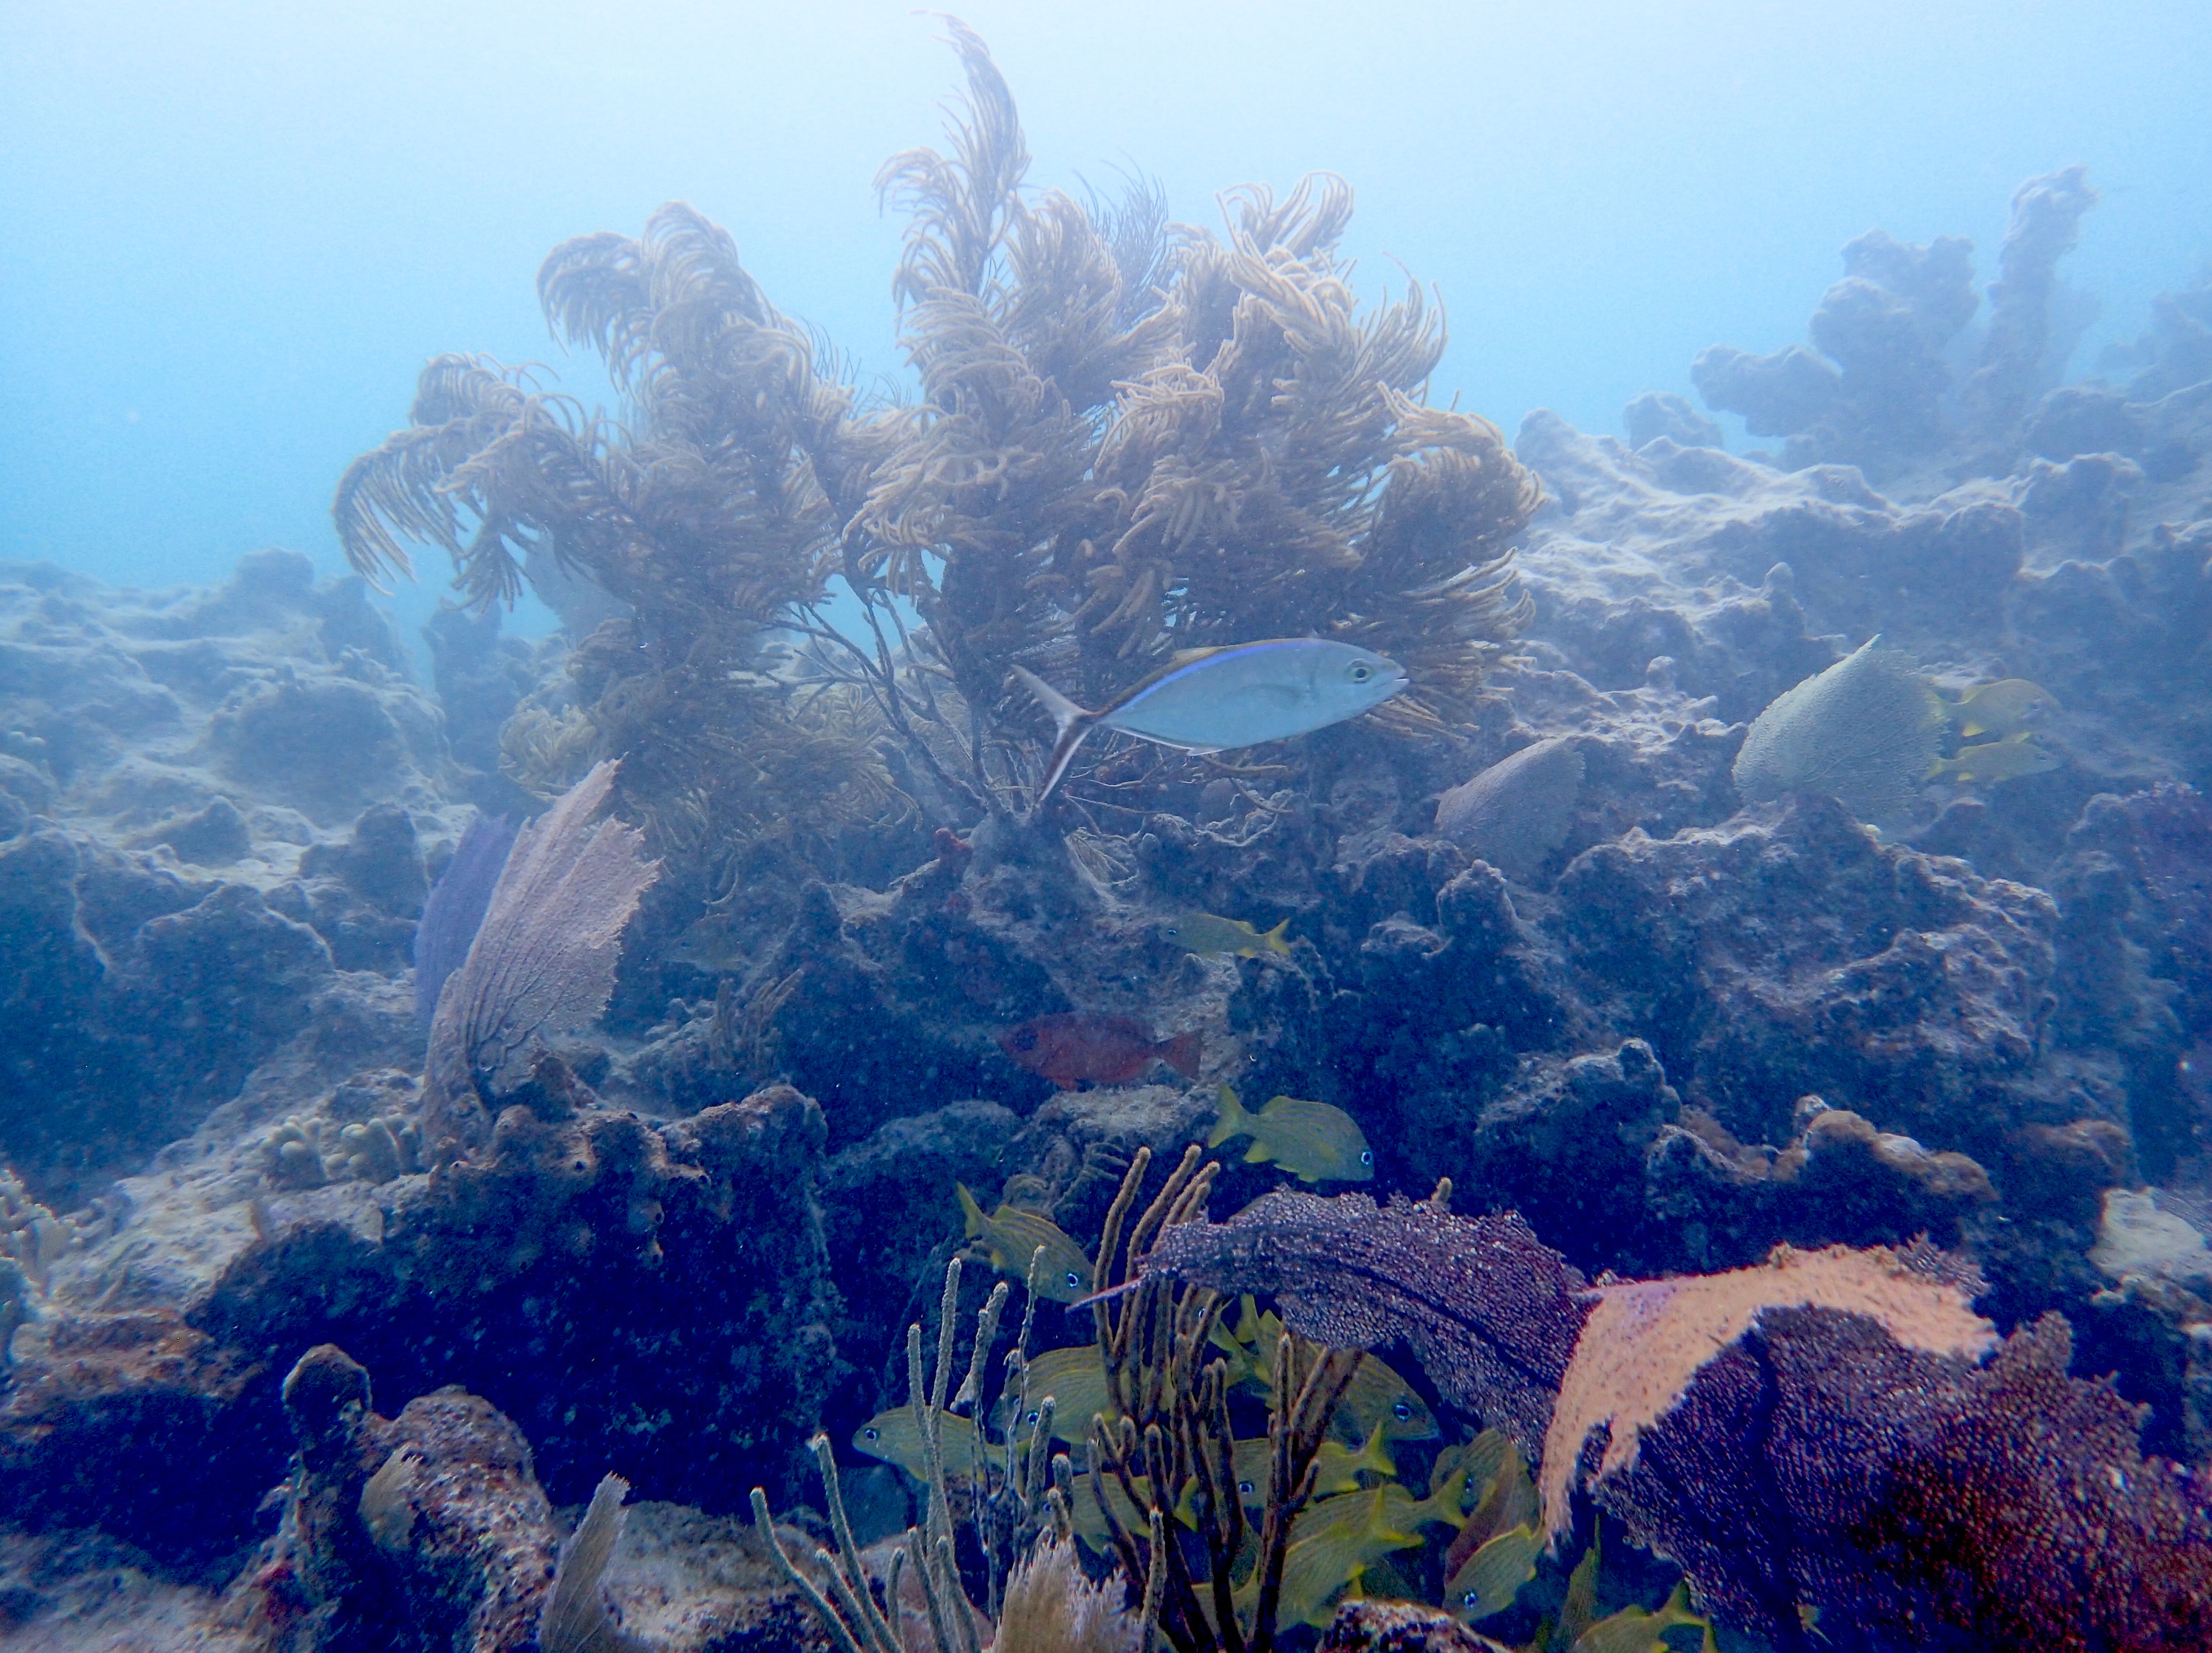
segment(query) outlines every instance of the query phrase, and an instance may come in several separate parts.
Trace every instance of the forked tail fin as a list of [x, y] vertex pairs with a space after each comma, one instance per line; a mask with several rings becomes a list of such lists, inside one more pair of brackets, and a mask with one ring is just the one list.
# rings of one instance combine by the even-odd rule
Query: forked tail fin
[[970, 1191], [962, 1184], [956, 1182], [956, 1190], [965, 1222], [965, 1237], [972, 1238], [987, 1235], [989, 1228], [988, 1220]]
[[1218, 1147], [1238, 1136], [1250, 1134], [1250, 1122], [1233, 1089], [1224, 1083], [1219, 1089], [1218, 1122], [1208, 1140], [1208, 1147]]
[[1082, 742], [1102, 715], [1084, 710], [1028, 669], [1016, 664], [1012, 669], [1056, 723], [1056, 738], [1036, 800], [1036, 807], [1042, 807], [1063, 778]]

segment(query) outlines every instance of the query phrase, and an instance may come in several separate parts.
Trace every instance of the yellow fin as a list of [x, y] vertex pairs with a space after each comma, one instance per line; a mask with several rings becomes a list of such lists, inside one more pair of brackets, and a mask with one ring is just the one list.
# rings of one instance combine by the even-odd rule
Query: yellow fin
[[1238, 1099], [1231, 1087], [1224, 1084], [1220, 1087], [1218, 1099], [1218, 1120], [1208, 1140], [1208, 1147], [1218, 1147], [1237, 1136], [1251, 1134], [1252, 1120], [1242, 1107]]
[[965, 1233], [967, 1238], [987, 1238], [991, 1231], [989, 1220], [973, 1195], [963, 1184], [956, 1182], [956, 1190], [965, 1220]]

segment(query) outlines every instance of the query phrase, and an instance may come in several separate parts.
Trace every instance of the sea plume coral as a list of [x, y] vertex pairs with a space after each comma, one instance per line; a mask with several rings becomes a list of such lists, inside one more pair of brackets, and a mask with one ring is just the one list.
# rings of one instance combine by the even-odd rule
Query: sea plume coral
[[491, 1122], [487, 1103], [520, 1078], [523, 1060], [548, 1033], [580, 1027], [600, 1012], [611, 991], [623, 931], [659, 867], [640, 854], [643, 835], [618, 820], [596, 820], [615, 783], [615, 765], [602, 763], [540, 816], [519, 831], [465, 959], [444, 985], [432, 1026], [424, 1088], [424, 1134], [433, 1157], [443, 1160], [485, 1141]]
[[[653, 820], [677, 805], [724, 836], [766, 833], [783, 814], [864, 816], [891, 784], [821, 798], [781, 767], [745, 768], [745, 754], [809, 741], [793, 709], [827, 685], [855, 691], [872, 709], [845, 761], [882, 772], [878, 752], [896, 746], [915, 791], [955, 815], [1011, 806], [1029, 786], [1048, 736], [1010, 676], [1019, 662], [1087, 699], [1126, 688], [1176, 650], [1285, 636], [1326, 636], [1389, 655], [1416, 682], [1380, 719], [1419, 730], [1464, 702], [1530, 609], [1511, 579], [1510, 544], [1535, 507], [1539, 487], [1487, 421], [1422, 399], [1445, 342], [1442, 318], [1419, 289], [1363, 310], [1336, 250], [1352, 208], [1341, 179], [1311, 177], [1279, 201], [1260, 186], [1231, 192], [1224, 237], [1170, 224], [1158, 191], [1139, 182], [1115, 205], [1026, 186], [1029, 156], [1012, 94], [979, 36], [947, 19], [968, 83], [947, 146], [895, 156], [878, 182], [908, 221], [893, 286], [921, 397], [909, 405], [869, 403], [839, 378], [836, 359], [769, 302], [724, 231], [682, 203], [662, 207], [638, 238], [602, 233], [563, 243], [539, 271], [540, 300], [556, 335], [599, 351], [630, 405], [617, 427], [479, 357], [443, 356], [425, 370], [408, 427], [349, 468], [335, 501], [342, 543], [363, 573], [406, 570], [408, 541], [444, 548], [472, 602], [511, 599], [531, 566], [582, 573], [629, 608], [580, 646], [571, 673], [593, 757], [625, 756], [624, 793]], [[835, 627], [823, 602], [835, 573], [861, 598], [865, 630]], [[769, 633], [787, 627], [810, 640], [805, 668], [787, 670], [770, 657]]]

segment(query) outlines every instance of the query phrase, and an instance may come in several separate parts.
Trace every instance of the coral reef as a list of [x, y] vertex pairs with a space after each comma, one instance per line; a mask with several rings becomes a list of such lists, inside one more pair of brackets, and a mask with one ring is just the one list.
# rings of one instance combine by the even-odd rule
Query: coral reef
[[1291, 1322], [1335, 1343], [1364, 1347], [1406, 1337], [1448, 1394], [1525, 1428], [1543, 1422], [1545, 1517], [1554, 1540], [1573, 1524], [1569, 1497], [1578, 1477], [1634, 1536], [1680, 1564], [1705, 1608], [1786, 1650], [1844, 1632], [1899, 1637], [1949, 1634], [1981, 1645], [2036, 1636], [2067, 1648], [2178, 1649], [2200, 1641], [2212, 1625], [2212, 1502], [2201, 1472], [2139, 1455], [2136, 1414], [2107, 1384], [2068, 1377], [2069, 1332], [2057, 1317], [2015, 1334], [1984, 1364], [1994, 1333], [1966, 1305], [1979, 1281], [1935, 1252], [1788, 1254], [1732, 1274], [1605, 1285], [1593, 1294], [1524, 1228], [1509, 1236], [1425, 1205], [1275, 1193], [1228, 1223], [1173, 1229], [1146, 1258], [1146, 1273], [1225, 1289], [1273, 1290]]
[[[1351, 197], [1334, 179], [1231, 192], [1215, 230], [1176, 226], [1148, 185], [1111, 203], [1035, 186], [1011, 94], [976, 38], [951, 25], [967, 86], [944, 148], [898, 156], [881, 182], [908, 227], [895, 279], [918, 399], [869, 398], [691, 209], [556, 248], [539, 281], [556, 335], [603, 355], [625, 401], [617, 423], [479, 359], [434, 361], [406, 428], [348, 474], [337, 510], [357, 566], [381, 574], [424, 545], [453, 560], [465, 603], [432, 622], [428, 691], [357, 581], [264, 552], [212, 591], [113, 591], [43, 565], [0, 573], [0, 1614], [223, 1648], [639, 1642], [665, 1650], [837, 1645], [806, 1593], [915, 1648], [1020, 1618], [1121, 1635], [1151, 1605], [1185, 1651], [1322, 1631], [1341, 1646], [1475, 1646], [1415, 1598], [1522, 1646], [1686, 1645], [1701, 1609], [1784, 1650], [1818, 1635], [2150, 1647], [2202, 1636], [2203, 1470], [2212, 1454], [2212, 403], [2196, 288], [2092, 382], [2057, 382], [2082, 312], [2055, 274], [2093, 197], [2075, 173], [2029, 181], [1984, 312], [1966, 245], [1861, 237], [1796, 351], [1706, 354], [1692, 378], [1782, 448], [1740, 455], [1680, 397], [1638, 397], [1623, 442], [1533, 414], [1516, 440], [1423, 399], [1443, 321], [1421, 288], [1362, 306], [1341, 250]], [[1099, 706], [1183, 648], [1291, 634], [1348, 640], [1405, 664], [1413, 687], [1368, 719], [1214, 758], [1097, 738], [1045, 808], [1034, 808], [1052, 735], [1014, 667]], [[823, 1460], [902, 1402], [998, 1455], [982, 1477]], [[1255, 1129], [1279, 1095], [1346, 1150], [1198, 1168], [1189, 1145]], [[1930, 1345], [1874, 1301], [1900, 1269], [2002, 1342]], [[1871, 661], [1911, 728], [1852, 711], [1771, 737]], [[565, 621], [542, 644], [499, 635], [498, 603], [527, 581]], [[1838, 1245], [1881, 1281], [1774, 1287]], [[1371, 1175], [1372, 1200], [1279, 1191], [1319, 1172]], [[1859, 736], [1890, 754], [1874, 779], [1826, 764]], [[755, 1484], [792, 1518], [778, 1529], [733, 1518]], [[1028, 1297], [1024, 1235], [1066, 1264]], [[1113, 1296], [1062, 1317], [1095, 1257]], [[561, 1612], [545, 1617], [549, 1570], [574, 1523]]]
[[[2055, 266], [2076, 239], [2080, 219], [2097, 201], [2081, 166], [2029, 180], [2017, 191], [1973, 369], [1960, 382], [1952, 366], [1953, 348], [1982, 304], [1972, 283], [1972, 243], [1946, 236], [1923, 246], [1904, 244], [1876, 229], [1843, 248], [1844, 278], [1826, 291], [1808, 326], [1817, 354], [1796, 345], [1763, 356], [1719, 345], [1700, 353], [1691, 377], [1709, 407], [1741, 415], [1752, 435], [1787, 437], [1784, 462], [1792, 469], [1821, 462], [1853, 464], [1878, 478], [1912, 467], [1963, 432], [2008, 458], [2035, 399], [2055, 385], [2095, 311], [2057, 282]], [[1662, 433], [1648, 415], [1630, 427], [1634, 447]]]

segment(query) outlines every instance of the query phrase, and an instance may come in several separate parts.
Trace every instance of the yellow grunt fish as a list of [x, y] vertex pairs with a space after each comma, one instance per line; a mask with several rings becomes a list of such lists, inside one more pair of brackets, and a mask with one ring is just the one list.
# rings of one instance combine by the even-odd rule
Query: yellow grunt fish
[[1375, 1160], [1357, 1123], [1344, 1111], [1321, 1102], [1278, 1096], [1255, 1114], [1244, 1111], [1232, 1089], [1224, 1084], [1220, 1089], [1218, 1121], [1207, 1143], [1216, 1147], [1242, 1135], [1253, 1138], [1244, 1159], [1249, 1163], [1273, 1162], [1304, 1182], [1371, 1180]]
[[1947, 704], [1946, 712], [1963, 740], [1985, 736], [2001, 738], [2019, 735], [2043, 723], [2060, 709], [2057, 698], [2034, 682], [2021, 679], [2007, 679], [1973, 686], [1964, 692], [1957, 701]]
[[2024, 732], [2001, 739], [1962, 747], [1955, 756], [1936, 760], [1927, 778], [1959, 784], [1992, 784], [2062, 767], [2062, 760], [2034, 742], [2031, 736]]
[[[1110, 1414], [1108, 1389], [1102, 1353], [1095, 1342], [1070, 1348], [1054, 1349], [1037, 1355], [1028, 1362], [1026, 1385], [1029, 1404], [1022, 1426], [1025, 1431], [1034, 1427], [1040, 1416], [1040, 1402], [1048, 1395], [1054, 1402], [1053, 1438], [1074, 1445], [1087, 1439], [1092, 1417]], [[1003, 1401], [996, 1422], [1003, 1433], [1005, 1415], [1011, 1408], [1012, 1398]]]
[[[1383, 1424], [1378, 1420], [1363, 1444], [1356, 1450], [1334, 1439], [1324, 1440], [1317, 1456], [1316, 1497], [1360, 1490], [1362, 1472], [1388, 1480], [1397, 1473]], [[1241, 1501], [1255, 1511], [1265, 1507], [1273, 1444], [1264, 1437], [1234, 1442], [1233, 1463]]]
[[[1334, 1600], [1346, 1586], [1357, 1584], [1369, 1566], [1389, 1553], [1420, 1544], [1419, 1523], [1425, 1508], [1395, 1482], [1370, 1489], [1320, 1499], [1310, 1505], [1292, 1523], [1282, 1571], [1278, 1623], [1326, 1626], [1333, 1614]], [[1257, 1597], [1257, 1571], [1237, 1595], [1239, 1607], [1249, 1606]]]
[[1050, 1301], [1072, 1303], [1090, 1291], [1092, 1266], [1079, 1244], [1049, 1220], [1038, 1213], [1005, 1204], [987, 1214], [963, 1184], [955, 1184], [965, 1221], [966, 1237], [981, 1241], [993, 1268], [1019, 1281], [1028, 1280], [1031, 1258], [1041, 1246], [1045, 1255], [1037, 1260], [1036, 1288], [1038, 1295]]
[[1287, 957], [1291, 951], [1285, 938], [1287, 917], [1267, 932], [1260, 932], [1249, 921], [1229, 919], [1200, 911], [1180, 914], [1163, 929], [1166, 936], [1190, 952], [1203, 955], [1257, 958], [1267, 953]]
[[[1370, 1352], [1364, 1356], [1340, 1399], [1330, 1425], [1330, 1433], [1350, 1444], [1359, 1444], [1379, 1425], [1387, 1441], [1431, 1440], [1440, 1433], [1437, 1418], [1410, 1385], [1384, 1360]], [[1216, 1327], [1212, 1343], [1227, 1357], [1231, 1384], [1243, 1384], [1263, 1396], [1272, 1396], [1273, 1347], [1284, 1328], [1273, 1311], [1259, 1311], [1253, 1297], [1243, 1298], [1239, 1320], [1233, 1332], [1222, 1324]]]
[[[894, 1464], [918, 1480], [927, 1479], [921, 1420], [912, 1405], [878, 1414], [855, 1431], [850, 1443], [854, 1450]], [[948, 1480], [973, 1480], [982, 1468], [982, 1444], [973, 1420], [957, 1414], [945, 1412], [937, 1414], [942, 1462]]]
[[1036, 795], [1040, 807], [1059, 785], [1083, 740], [1097, 726], [1110, 729], [1188, 753], [1205, 754], [1289, 738], [1357, 717], [1398, 694], [1409, 681], [1402, 667], [1383, 657], [1343, 643], [1316, 639], [1285, 639], [1185, 651], [1097, 711], [1084, 709], [1021, 666], [1012, 670], [1054, 720], [1057, 736]]

